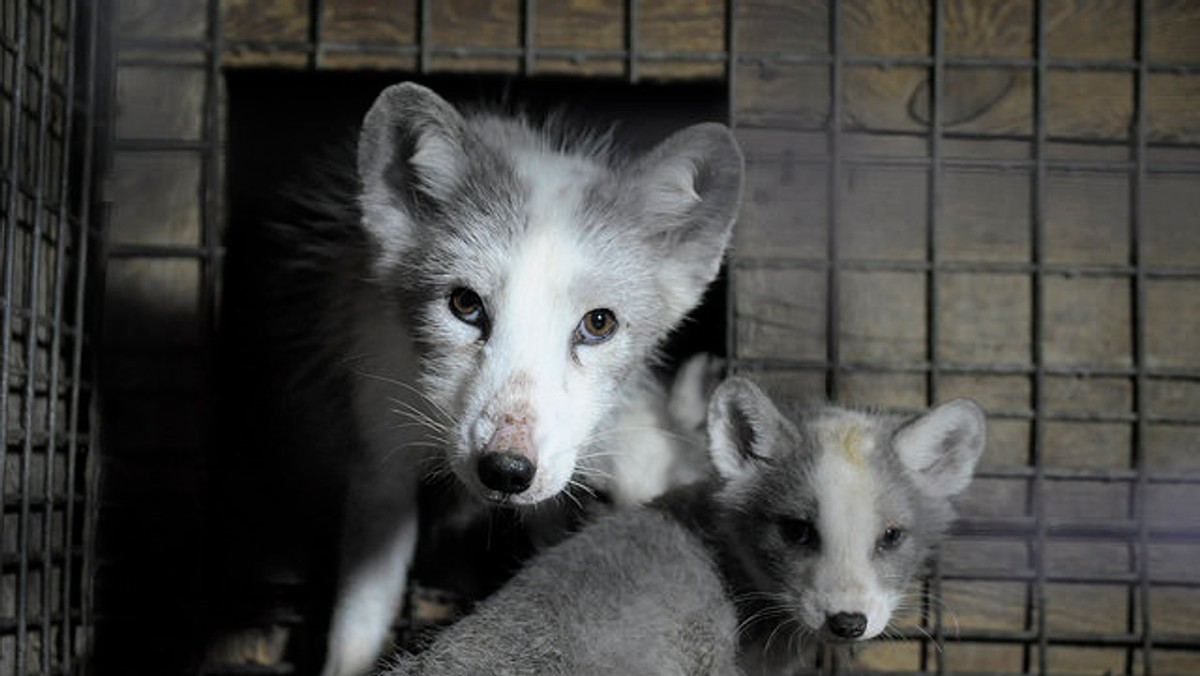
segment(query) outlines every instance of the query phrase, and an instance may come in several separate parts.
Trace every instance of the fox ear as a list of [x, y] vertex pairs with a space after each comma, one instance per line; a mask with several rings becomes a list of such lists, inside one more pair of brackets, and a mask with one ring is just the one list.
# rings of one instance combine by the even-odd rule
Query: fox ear
[[670, 309], [682, 316], [695, 305], [718, 272], [740, 204], [744, 164], [741, 152], [731, 131], [722, 124], [702, 123], [681, 130], [660, 143], [635, 165], [632, 176], [635, 188], [641, 191], [647, 214], [648, 237], [656, 249], [663, 252], [664, 258], [657, 271], [658, 283], [665, 295]]
[[768, 397], [754, 383], [739, 377], [730, 377], [720, 384], [714, 392], [708, 408], [708, 431], [711, 457], [718, 474], [726, 481], [746, 475], [759, 464], [770, 459], [775, 448], [782, 416]]
[[413, 83], [406, 82], [388, 87], [378, 97], [364, 118], [358, 144], [357, 160], [361, 187], [361, 202], [364, 224], [384, 249], [384, 257], [393, 257], [408, 246], [414, 221], [430, 202], [447, 199], [456, 187], [465, 168], [463, 141], [465, 127], [462, 117], [454, 107], [429, 89]]
[[685, 361], [678, 369], [669, 389], [667, 408], [670, 418], [684, 429], [702, 431], [706, 423], [708, 405], [716, 388], [721, 383], [721, 372], [725, 369], [724, 360], [710, 353], [697, 353]]
[[919, 489], [930, 495], [947, 497], [958, 494], [969, 485], [974, 468], [986, 445], [986, 428], [985, 415], [978, 405], [965, 399], [957, 399], [941, 405], [910, 422], [897, 431], [893, 439], [894, 448], [899, 458], [916, 482]]

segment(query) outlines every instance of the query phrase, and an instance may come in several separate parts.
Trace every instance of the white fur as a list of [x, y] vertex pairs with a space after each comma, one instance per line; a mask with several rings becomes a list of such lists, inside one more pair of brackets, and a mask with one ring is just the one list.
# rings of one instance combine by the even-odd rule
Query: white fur
[[830, 616], [839, 613], [863, 613], [869, 622], [862, 639], [871, 638], [879, 634], [889, 622], [897, 599], [886, 592], [869, 560], [874, 549], [876, 537], [887, 525], [880, 523], [873, 498], [881, 488], [869, 468], [869, 459], [876, 451], [871, 434], [871, 421], [862, 415], [846, 411], [834, 420], [823, 420], [815, 427], [820, 449], [811, 480], [820, 509], [819, 524], [823, 547], [814, 582], [814, 593], [805, 597], [802, 610], [809, 627], [819, 630]]
[[628, 396], [612, 421], [612, 428], [600, 434], [602, 442], [592, 458], [585, 458], [589, 482], [607, 491], [616, 505], [631, 506], [648, 502], [675, 487], [699, 481], [711, 474], [711, 461], [708, 456], [704, 429], [709, 395], [719, 381], [722, 361], [704, 353], [689, 358], [679, 368], [666, 392], [657, 382], [648, 382]]
[[[984, 447], [984, 419], [978, 406], [968, 400], [958, 399], [943, 404], [900, 431], [895, 440], [896, 451], [922, 489], [933, 495], [947, 496], [954, 495], [964, 490], [971, 480], [971, 469]], [[947, 444], [963, 449], [959, 453], [948, 452]]]
[[[621, 425], [623, 407], [636, 401], [652, 348], [697, 302], [719, 267], [740, 196], [742, 160], [731, 134], [719, 125], [698, 125], [670, 137], [637, 163], [614, 162], [590, 148], [567, 152], [521, 121], [486, 115], [465, 117], [426, 88], [407, 83], [385, 89], [365, 118], [358, 150], [363, 227], [374, 247], [369, 296], [349, 310], [354, 340], [347, 362], [354, 371], [354, 424], [365, 447], [364, 460], [351, 474], [338, 594], [324, 676], [344, 676], [365, 672], [381, 648], [391, 617], [402, 598], [415, 540], [417, 480], [430, 469], [448, 466], [470, 494], [492, 502], [529, 506], [564, 492], [583, 456], [605, 448], [621, 434], [603, 423]], [[523, 455], [537, 467], [529, 487], [513, 494], [492, 490], [479, 479], [479, 458], [492, 451]], [[586, 312], [612, 308], [620, 325], [608, 341], [578, 345], [574, 333]], [[458, 287], [477, 292], [490, 319], [486, 329], [457, 318], [446, 301]], [[429, 222], [397, 175], [447, 207], [463, 207], [454, 223]], [[397, 311], [394, 290], [416, 288], [440, 298], [407, 308], [413, 317]], [[590, 184], [620, 195], [590, 211], [581, 207]], [[653, 485], [629, 483], [627, 500], [651, 497]], [[701, 166], [713, 180], [694, 185]], [[503, 174], [479, 176], [480, 166]], [[416, 243], [434, 240], [431, 252]]]
[[[532, 448], [523, 449], [535, 462], [538, 469], [531, 489], [509, 498], [517, 504], [537, 503], [561, 491], [573, 473], [577, 454], [601, 416], [612, 407], [611, 395], [602, 379], [604, 372], [589, 366], [603, 357], [597, 353], [620, 349], [620, 331], [608, 344], [572, 347], [572, 336], [579, 321], [588, 310], [609, 306], [615, 299], [605, 298], [600, 290], [582, 287], [577, 272], [586, 269], [588, 260], [555, 209], [532, 229], [528, 239], [510, 262], [504, 285], [493, 293], [496, 327], [483, 351], [483, 360], [460, 420], [459, 443], [452, 460], [453, 469], [463, 481], [487, 497], [493, 492], [479, 484], [471, 462], [475, 451], [483, 448], [509, 416], [529, 415], [532, 431]], [[579, 362], [571, 360], [573, 348]]]

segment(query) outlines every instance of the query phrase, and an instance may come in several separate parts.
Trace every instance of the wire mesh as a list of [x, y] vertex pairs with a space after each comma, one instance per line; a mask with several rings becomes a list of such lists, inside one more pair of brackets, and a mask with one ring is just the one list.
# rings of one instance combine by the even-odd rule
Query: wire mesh
[[[357, 38], [346, 32], [338, 0], [310, 0], [280, 29], [242, 17], [256, 4], [208, 1], [163, 16], [184, 17], [182, 25], [120, 19], [118, 71], [177, 75], [188, 124], [151, 131], [117, 125], [115, 180], [123, 169], [144, 176], [168, 165], [195, 200], [195, 220], [169, 236], [122, 225], [175, 217], [121, 211], [137, 192], [117, 193], [116, 235], [108, 243], [118, 283], [144, 274], [163, 283], [133, 289], [143, 306], [166, 286], [175, 288], [168, 314], [197, 318], [155, 340], [110, 341], [106, 359], [204, 361], [220, 297], [223, 70], [248, 66], [324, 69], [354, 68], [352, 57], [408, 75], [476, 72], [477, 65], [524, 78], [563, 72], [645, 81], [679, 65], [727, 84], [731, 122], [748, 153], [748, 199], [729, 266], [726, 347], [732, 370], [756, 375], [783, 398], [823, 396], [908, 412], [956, 395], [979, 397], [989, 410], [995, 439], [958, 529], [924, 586], [923, 617], [896, 629], [899, 640], [863, 655], [866, 669], [951, 673], [1185, 673], [1200, 664], [1199, 525], [1191, 511], [1200, 489], [1196, 442], [1200, 428], [1200, 348], [1190, 336], [1200, 276], [1195, 216], [1186, 197], [1200, 179], [1200, 153], [1193, 120], [1161, 133], [1165, 82], [1176, 83], [1183, 98], [1194, 97], [1200, 64], [1195, 50], [1155, 50], [1163, 19], [1181, 5], [1149, 0], [1105, 7], [1128, 10], [1128, 49], [1063, 50], [1063, 26], [1106, 8], [1047, 0], [1014, 3], [1023, 49], [996, 53], [963, 48], [988, 37], [962, 22], [1004, 3], [960, 0], [912, 3], [728, 1], [716, 4], [719, 44], [686, 49], [653, 43], [644, 32], [661, 8], [634, 0], [609, 4], [613, 42], [567, 45], [548, 34], [556, 4], [531, 0], [496, 9], [512, 29], [494, 42], [444, 42], [446, 14], [431, 0], [415, 0], [375, 20], [397, 16], [398, 36]], [[1128, 88], [1094, 103], [1128, 115], [1090, 137], [1064, 122], [1063, 97], [1090, 95], [1093, 78], [1125, 78]], [[950, 97], [966, 79], [1007, 81], [1005, 123], [984, 129]], [[887, 5], [924, 30], [916, 43], [892, 50], [862, 48], [863, 19]], [[165, 430], [140, 452], [113, 440], [110, 453], [140, 468], [203, 462]], [[862, 101], [890, 75], [919, 83], [903, 119], [871, 114]], [[198, 405], [200, 385], [190, 377], [139, 384], [138, 396], [174, 410]], [[1064, 235], [1064, 211], [1090, 199], [1117, 207], [1084, 214], [1095, 222], [1082, 239]], [[965, 201], [1007, 191], [1015, 205], [994, 218], [968, 211]], [[136, 338], [137, 317], [116, 294], [115, 336]], [[21, 321], [5, 307], [5, 335]], [[177, 452], [168, 459], [144, 457], [165, 447]], [[114, 552], [115, 567], [141, 550]], [[872, 192], [881, 176], [892, 182], [889, 191]], [[159, 497], [175, 486], [152, 485]]]
[[[1185, 436], [1196, 434], [1195, 406], [1165, 415], [1150, 411], [1151, 387], [1175, 381], [1190, 390], [1197, 376], [1192, 362], [1181, 368], [1165, 368], [1147, 355], [1148, 279], [1194, 280], [1194, 258], [1185, 266], [1151, 265], [1146, 258], [1143, 191], [1155, 171], [1196, 178], [1195, 153], [1180, 165], [1157, 166], [1150, 160], [1148, 78], [1171, 67], [1150, 60], [1149, 12], [1165, 8], [1146, 1], [1137, 5], [1135, 57], [1129, 61], [1052, 59], [1047, 47], [1048, 2], [1033, 3], [1031, 57], [948, 57], [945, 45], [947, 4], [962, 10], [964, 3], [931, 2], [928, 55], [897, 58], [844, 54], [840, 40], [846, 3], [828, 3], [829, 53], [774, 59], [774, 63], [825, 65], [830, 70], [824, 155], [791, 155], [777, 151], [749, 158], [775, 167], [825, 167], [829, 193], [823, 259], [740, 253], [734, 257], [735, 281], [777, 271], [810, 271], [824, 276], [824, 358], [787, 359], [734, 345], [735, 368], [786, 381], [820, 373], [828, 396], [842, 397], [847, 377], [885, 384], [888, 377], [911, 374], [924, 378], [923, 399], [901, 407], [935, 402], [964, 388], [943, 386], [947, 379], [1002, 377], [1009, 372], [1029, 378], [1028, 408], [989, 407], [992, 419], [1029, 421], [1027, 462], [1007, 465], [986, 464], [979, 476], [1017, 494], [1028, 492], [1023, 514], [1001, 518], [975, 510], [959, 525], [958, 538], [947, 549], [1013, 538], [1027, 548], [1027, 560], [1001, 567], [938, 565], [926, 586], [929, 596], [944, 599], [946, 584], [965, 583], [985, 595], [992, 581], [1021, 580], [1025, 591], [1012, 629], [1002, 629], [1003, 621], [978, 616], [952, 624], [948, 606], [932, 603], [922, 628], [906, 632], [910, 638], [945, 649], [920, 649], [911, 665], [923, 671], [986, 671], [1055, 673], [1087, 668], [1089, 658], [1122, 673], [1165, 671], [1187, 670], [1196, 649], [1194, 615], [1154, 607], [1165, 598], [1155, 587], [1191, 587], [1196, 581], [1158, 572], [1152, 562], [1163, 563], [1159, 542], [1195, 543], [1194, 522], [1152, 513], [1156, 486], [1169, 481], [1180, 487], [1178, 500], [1194, 500], [1196, 477], [1147, 462], [1150, 426], [1178, 425]], [[946, 260], [946, 182], [950, 171], [969, 167], [972, 171], [1027, 172], [1029, 197], [1029, 261]], [[962, 138], [944, 125], [945, 80], [948, 67], [1032, 69], [1031, 134], [1013, 139], [1029, 142], [1029, 157], [955, 156], [946, 151], [947, 141]], [[848, 260], [841, 256], [842, 211], [854, 198], [845, 194], [845, 174], [883, 167], [926, 172], [924, 260]], [[926, 152], [917, 157], [855, 156], [842, 149], [847, 128], [860, 133], [864, 125], [844, 115], [846, 64], [895, 66], [904, 63], [928, 69], [928, 126], [914, 136], [926, 142]], [[1054, 207], [1053, 179], [1076, 172], [1120, 174], [1129, 178], [1128, 257], [1125, 263], [1063, 265], [1047, 255], [1048, 210]], [[1047, 119], [1051, 73], [1059, 69], [1073, 73], [1089, 70], [1135, 72], [1129, 139], [1115, 143], [1128, 151], [1128, 157], [1099, 162], [1062, 158], [1062, 136], [1051, 136]], [[946, 355], [945, 310], [949, 286], [946, 281], [966, 275], [992, 280], [1027, 276], [1026, 314], [1028, 361], [968, 363]], [[923, 303], [911, 308], [924, 315], [923, 358], [904, 362], [888, 358], [850, 362], [844, 356], [845, 345], [859, 338], [847, 330], [844, 281], [859, 273], [923, 274]], [[1062, 356], [1046, 354], [1062, 325], [1089, 319], [1062, 315], [1061, 300], [1048, 298], [1063, 282], [1082, 278], [1111, 279], [1129, 286], [1129, 367], [1087, 362], [1064, 366]], [[1126, 465], [1103, 468], [1061, 467], [1060, 439], [1049, 438], [1056, 425], [1132, 423]], [[1105, 378], [1129, 379], [1128, 408], [1066, 413], [1059, 393], [1052, 404], [1048, 391], [1064, 379], [1074, 380], [1081, 391], [1101, 386]], [[1104, 519], [1080, 512], [1064, 519], [1058, 493], [1116, 483], [1130, 486], [1118, 515]], [[1063, 568], [1052, 554], [1065, 543], [1106, 556], [1105, 541], [1125, 550], [1126, 570], [1097, 575]], [[772, 317], [735, 289], [731, 301], [734, 340], [743, 338]], [[1063, 618], [1088, 594], [1126, 590], [1125, 602], [1093, 605], [1091, 611], [1118, 618]], [[791, 126], [788, 119], [739, 126], [774, 130]], [[1019, 657], [1011, 659], [995, 648], [972, 649], [973, 645], [1016, 646]], [[1160, 617], [1175, 618], [1179, 634], [1163, 631]], [[994, 615], [1006, 605], [983, 599]], [[792, 129], [805, 129], [801, 118]]]
[[90, 313], [86, 311], [96, 230], [91, 224], [93, 86], [97, 15], [72, 2], [5, 3], [0, 13], [0, 117], [4, 118], [0, 150], [3, 163], [0, 196], [4, 223], [0, 393], [0, 485], [4, 500], [0, 531], [0, 674], [75, 673], [82, 669], [91, 627], [91, 544], [94, 506], [95, 452], [90, 365]]

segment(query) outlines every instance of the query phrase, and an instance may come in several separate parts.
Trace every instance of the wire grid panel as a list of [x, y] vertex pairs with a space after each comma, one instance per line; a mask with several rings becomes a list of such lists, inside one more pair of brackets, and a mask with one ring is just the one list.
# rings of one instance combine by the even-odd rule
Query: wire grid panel
[[86, 213], [90, 205], [90, 73], [85, 66], [93, 57], [95, 18], [67, 0], [37, 2], [5, 2], [0, 12], [0, 156], [3, 168], [0, 201], [3, 222], [2, 367], [0, 373], [0, 485], [4, 497], [0, 529], [0, 674], [73, 673], [80, 670], [89, 635], [90, 549], [93, 462], [90, 409], [91, 383], [85, 358], [88, 347], [84, 311], [89, 244], [93, 236]]
[[[654, 30], [679, 24], [668, 3], [608, 2], [585, 24], [558, 21], [554, 3], [501, 3], [479, 16], [427, 0], [386, 7], [346, 0], [312, 0], [275, 13], [276, 3], [199, 1], [182, 3], [121, 3], [119, 99], [128, 104], [117, 127], [116, 205], [108, 310], [120, 364], [154, 364], [132, 393], [161, 418], [189, 405], [195, 379], [184, 365], [199, 353], [214, 311], [219, 275], [220, 67], [262, 66], [321, 69], [387, 68], [413, 72], [611, 75], [635, 82], [689, 63], [701, 77], [721, 77], [729, 84], [733, 122], [747, 152], [749, 180], [731, 273], [727, 350], [735, 370], [752, 373], [784, 398], [826, 397], [909, 411], [955, 396], [972, 396], [990, 409], [992, 438], [983, 469], [962, 509], [966, 518], [925, 589], [922, 609], [895, 640], [863, 652], [859, 666], [891, 671], [1180, 673], [1195, 670], [1200, 652], [1197, 497], [1196, 437], [1200, 421], [1199, 243], [1196, 239], [1200, 58], [1185, 26], [1196, 24], [1190, 3], [948, 0], [915, 2], [747, 0], [697, 4], [703, 44], [680, 42], [685, 31]], [[192, 465], [199, 451], [182, 447], [178, 427], [165, 426], [109, 449], [140, 469]], [[149, 307], [174, 321], [161, 333], [148, 332], [139, 309]], [[184, 518], [191, 515], [164, 509], [149, 524]], [[174, 94], [141, 101], [156, 81]], [[123, 423], [141, 434], [144, 415], [127, 415]], [[158, 181], [154, 199], [144, 199], [143, 181]], [[154, 495], [178, 491], [170, 482], [152, 485]], [[127, 565], [142, 550], [113, 553]], [[131, 509], [129, 523], [142, 524], [147, 515]]]
[[1200, 534], [1194, 508], [1200, 493], [1196, 442], [1200, 428], [1200, 351], [1194, 332], [1200, 277], [1195, 191], [1200, 175], [1196, 113], [1172, 107], [1199, 100], [1195, 43], [1173, 32], [1195, 12], [1165, 3], [951, 2], [740, 4], [737, 43], [759, 51], [735, 53], [734, 119], [748, 154], [749, 185], [733, 263], [729, 344], [735, 370], [756, 374], [784, 398], [825, 396], [898, 410], [912, 410], [956, 396], [973, 397], [989, 408], [991, 440], [980, 471], [961, 508], [965, 518], [918, 600], [922, 610], [896, 633], [908, 639], [862, 653], [862, 666], [900, 671], [1190, 673], [1200, 665]]

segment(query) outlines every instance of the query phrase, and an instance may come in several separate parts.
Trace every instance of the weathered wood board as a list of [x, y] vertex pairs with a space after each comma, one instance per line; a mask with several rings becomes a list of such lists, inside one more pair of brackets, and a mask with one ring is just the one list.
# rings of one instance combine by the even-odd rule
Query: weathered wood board
[[[226, 65], [243, 66], [415, 69], [422, 46], [432, 49], [426, 67], [442, 72], [523, 72], [524, 24], [519, 0], [431, 2], [427, 36], [422, 36], [418, 1], [327, 0], [316, 18], [305, 0], [222, 0]], [[822, 56], [831, 53], [828, 3], [751, 0], [739, 3], [734, 20], [738, 53], [751, 59], [738, 65], [737, 114], [742, 123], [818, 127], [826, 122], [827, 66], [783, 65], [775, 56]], [[536, 73], [620, 76], [627, 72], [624, 51], [630, 44], [626, 3], [615, 0], [559, 0], [535, 3], [531, 46], [545, 50], [532, 61]], [[726, 70], [723, 60], [690, 61], [689, 54], [724, 54], [727, 13], [721, 1], [639, 3], [634, 34], [639, 51], [678, 56], [639, 61], [639, 75], [654, 78], [722, 78]], [[945, 132], [1005, 136], [1032, 134], [1033, 74], [1030, 66], [965, 67], [951, 65], [946, 68], [941, 119]], [[1051, 138], [1126, 140], [1133, 125], [1133, 70], [1116, 68], [1097, 72], [1049, 71], [1046, 83], [1045, 121]], [[846, 66], [842, 122], [846, 127], [889, 132], [922, 132], [931, 119], [927, 67]], [[1046, 6], [1045, 44], [1049, 58], [1128, 62], [1134, 58], [1135, 4], [1117, 1], [1056, 0]], [[944, 53], [949, 57], [1033, 58], [1034, 54], [1034, 2], [956, 0], [945, 5]], [[929, 1], [849, 0], [842, 3], [841, 52], [847, 56], [918, 57], [931, 55]], [[1147, 113], [1151, 140], [1188, 143], [1200, 137], [1200, 78], [1169, 72], [1153, 72], [1147, 81]], [[1156, 0], [1150, 2], [1148, 59], [1164, 63], [1200, 61], [1200, 5]], [[146, 11], [146, 23], [155, 24], [159, 13]]]

